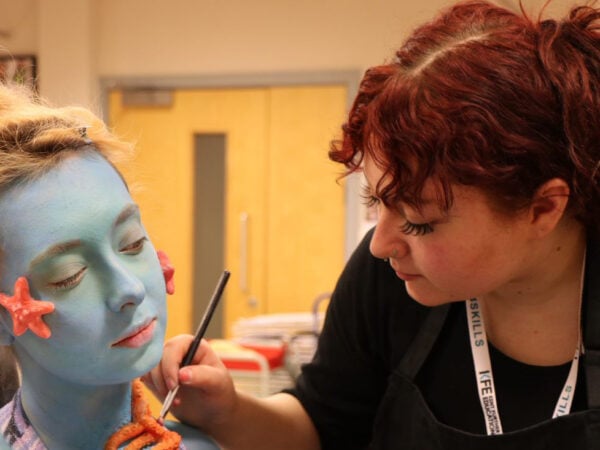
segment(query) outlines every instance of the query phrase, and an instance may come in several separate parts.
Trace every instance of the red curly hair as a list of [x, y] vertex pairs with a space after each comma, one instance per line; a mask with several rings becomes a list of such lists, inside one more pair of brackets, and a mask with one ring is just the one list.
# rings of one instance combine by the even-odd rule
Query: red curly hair
[[384, 170], [386, 182], [375, 187], [377, 196], [388, 206], [403, 202], [418, 208], [423, 184], [430, 176], [440, 181], [440, 205], [447, 209], [452, 203], [452, 183], [481, 188], [500, 210], [507, 213], [527, 206], [538, 186], [555, 176], [566, 181], [572, 190], [568, 206], [575, 217], [596, 233], [600, 228], [600, 10], [587, 6], [573, 8], [563, 21], [537, 20], [482, 1], [458, 3], [432, 21], [418, 28], [397, 52], [395, 62], [368, 69], [343, 129], [343, 139], [332, 144], [329, 158], [346, 165], [349, 173], [358, 170], [366, 153]]

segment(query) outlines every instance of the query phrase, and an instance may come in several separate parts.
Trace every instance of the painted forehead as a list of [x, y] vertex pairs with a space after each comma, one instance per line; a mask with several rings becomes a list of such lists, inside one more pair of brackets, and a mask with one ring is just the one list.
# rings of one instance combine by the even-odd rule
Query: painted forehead
[[92, 152], [72, 154], [43, 175], [30, 181], [12, 186], [0, 194], [0, 242], [2, 246], [3, 270], [0, 274], [0, 288], [7, 289], [6, 272], [13, 268], [21, 271], [10, 278], [8, 285], [12, 285], [17, 276], [22, 276], [36, 256], [53, 245], [78, 239], [87, 234], [98, 233], [120, 219], [119, 215], [129, 213], [130, 209], [122, 210], [127, 205], [134, 203], [122, 179], [113, 167], [101, 156]]
[[[114, 166], [97, 151], [90, 149], [69, 152], [46, 170], [32, 177], [17, 180], [0, 191], [0, 201], [5, 197], [10, 196], [12, 201], [18, 200], [29, 201], [50, 198], [70, 190], [81, 189], [91, 194], [95, 185], [99, 185], [98, 181], [117, 184], [127, 189], [126, 182]], [[18, 210], [23, 205], [15, 205]]]

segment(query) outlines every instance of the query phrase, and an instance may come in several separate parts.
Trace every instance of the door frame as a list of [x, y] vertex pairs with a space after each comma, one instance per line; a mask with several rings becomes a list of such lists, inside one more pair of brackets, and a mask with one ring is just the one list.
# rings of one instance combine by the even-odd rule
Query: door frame
[[[332, 84], [345, 85], [347, 89], [346, 110], [349, 110], [358, 91], [359, 84], [362, 77], [362, 71], [356, 70], [325, 71], [237, 74], [224, 74], [177, 76], [103, 76], [99, 78], [100, 94], [100, 104], [103, 118], [108, 124], [109, 104], [109, 90], [114, 89], [131, 89], [148, 90], [222, 88], [242, 88], [303, 85], [319, 85]], [[360, 178], [356, 173], [346, 178], [345, 189], [345, 210], [344, 255], [347, 261], [359, 242], [361, 229]]]

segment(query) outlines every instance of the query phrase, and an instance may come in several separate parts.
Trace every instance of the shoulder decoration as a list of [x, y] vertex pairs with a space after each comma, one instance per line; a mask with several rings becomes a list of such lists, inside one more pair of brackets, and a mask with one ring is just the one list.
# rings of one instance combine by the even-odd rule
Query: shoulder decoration
[[178, 433], [168, 430], [158, 423], [157, 419], [152, 416], [149, 405], [144, 399], [143, 384], [139, 379], [135, 379], [132, 385], [132, 411], [133, 421], [125, 425], [115, 432], [109, 439], [105, 446], [105, 450], [117, 450], [124, 444], [128, 442], [130, 443], [124, 447], [127, 450], [138, 450], [143, 449], [152, 444], [157, 444], [150, 448], [157, 450], [179, 450], [182, 437]]

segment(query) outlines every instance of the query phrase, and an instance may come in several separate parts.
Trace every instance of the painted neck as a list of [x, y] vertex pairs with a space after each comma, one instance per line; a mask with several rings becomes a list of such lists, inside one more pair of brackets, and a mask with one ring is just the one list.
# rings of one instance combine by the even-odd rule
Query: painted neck
[[23, 408], [33, 427], [48, 448], [70, 448], [103, 449], [106, 441], [119, 427], [131, 420], [131, 382], [109, 385], [84, 385], [57, 377], [40, 366], [17, 347], [16, 349], [22, 371], [22, 397]]

